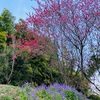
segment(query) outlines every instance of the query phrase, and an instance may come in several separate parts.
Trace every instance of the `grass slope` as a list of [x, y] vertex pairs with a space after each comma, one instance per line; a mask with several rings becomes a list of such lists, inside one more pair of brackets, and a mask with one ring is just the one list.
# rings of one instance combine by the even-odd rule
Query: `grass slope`
[[22, 95], [25, 94], [21, 91], [20, 87], [13, 86], [9, 85], [0, 85], [0, 100], [28, 100], [24, 98], [22, 98]]

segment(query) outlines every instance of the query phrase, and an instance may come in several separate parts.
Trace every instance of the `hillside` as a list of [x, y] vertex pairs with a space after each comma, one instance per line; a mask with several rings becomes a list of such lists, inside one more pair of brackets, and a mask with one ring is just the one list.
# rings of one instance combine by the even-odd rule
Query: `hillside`
[[26, 100], [21, 98], [23, 98], [22, 95], [26, 96], [24, 94], [19, 87], [8, 85], [0, 85], [0, 100]]

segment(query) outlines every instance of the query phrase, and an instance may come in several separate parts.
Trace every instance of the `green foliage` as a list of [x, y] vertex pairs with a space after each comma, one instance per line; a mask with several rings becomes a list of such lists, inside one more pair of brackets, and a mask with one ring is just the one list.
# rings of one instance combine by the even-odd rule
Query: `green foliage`
[[[1, 14], [0, 19], [0, 34], [1, 32], [0, 37], [1, 38], [3, 33], [3, 37], [4, 35], [5, 36], [5, 32], [6, 33], [6, 37], [3, 38], [5, 39], [3, 40], [6, 40], [7, 45], [10, 41], [11, 42], [13, 41], [9, 38], [7, 38], [7, 36], [11, 36], [9, 35], [14, 34], [15, 27], [14, 24], [15, 18], [16, 17], [12, 16], [11, 12], [7, 9], [4, 9]], [[0, 38], [0, 40], [1, 43], [1, 39]]]
[[51, 95], [44, 89], [42, 90], [38, 90], [37, 94], [36, 95], [39, 99], [40, 100], [62, 100], [62, 95], [61, 97], [60, 93], [58, 93], [55, 95]]
[[[11, 86], [11, 85], [0, 85], [0, 100], [28, 100], [28, 99], [23, 99], [23, 98], [27, 98], [29, 96], [26, 93], [23, 93], [23, 91], [20, 89], [20, 87]], [[22, 98], [22, 99], [21, 99]]]
[[12, 15], [10, 11], [6, 9], [5, 8], [1, 14], [0, 21], [0, 31], [2, 32], [3, 31], [7, 32], [8, 35], [10, 35], [14, 28], [14, 23], [15, 17], [13, 16]]
[[20, 100], [28, 100], [28, 98], [27, 94], [23, 93], [25, 92], [20, 92], [19, 97], [20, 95]]
[[13, 52], [12, 48], [6, 45], [3, 50], [3, 48], [0, 49], [1, 54], [0, 55], [0, 83], [5, 84], [7, 84], [7, 78], [8, 78], [12, 68], [12, 60], [11, 62], [12, 56], [12, 50]]
[[6, 96], [2, 96], [0, 99], [1, 100], [14, 100], [10, 97], [12, 96], [5, 95]]
[[52, 100], [52, 98], [50, 94], [48, 93], [47, 92], [44, 88], [43, 90], [37, 92], [37, 94], [36, 94], [39, 99], [40, 100]]
[[90, 100], [100, 100], [100, 96], [99, 95], [95, 95], [93, 94], [88, 97]]
[[40, 100], [62, 100], [62, 95], [61, 97], [60, 93], [58, 93], [55, 95], [50, 95], [44, 88], [43, 90], [39, 90], [36, 95], [39, 99]]
[[6, 38], [6, 32], [0, 32], [0, 47], [5, 47], [6, 45], [7, 36]]
[[[85, 77], [81, 72], [77, 73], [74, 71], [73, 72], [71, 78], [71, 79], [70, 79], [69, 78], [69, 83], [71, 84], [68, 84], [74, 87], [80, 92], [81, 92], [87, 96], [89, 92], [90, 88], [89, 83], [87, 79]], [[71, 80], [72, 79], [75, 79], [73, 81]]]
[[67, 91], [64, 91], [66, 95], [66, 97], [67, 99], [65, 100], [79, 100], [75, 93], [76, 92], [65, 90]]
[[39, 85], [43, 84], [42, 83], [46, 84], [50, 84], [51, 83], [60, 81], [60, 74], [57, 70], [53, 68], [49, 68], [48, 65], [48, 63], [46, 59], [44, 58], [46, 57], [39, 56], [37, 57], [32, 59], [32, 64], [31, 62], [32, 66], [33, 70], [34, 68], [33, 72], [33, 76], [34, 74], [33, 80]]
[[46, 58], [42, 56], [38, 56], [31, 59], [26, 60], [19, 56], [18, 57], [15, 61], [15, 66], [13, 76], [12, 74], [11, 84], [16, 85], [23, 85], [25, 81], [27, 81], [31, 83], [34, 82], [35, 86], [38, 85], [40, 85], [44, 83], [44, 84], [48, 84], [56, 82], [60, 82], [61, 78], [61, 74], [55, 69], [54, 68], [50, 68], [48, 67], [48, 63], [46, 59], [44, 59]]
[[31, 80], [32, 74], [33, 73], [29, 72], [29, 69], [30, 65], [25, 63], [25, 62], [19, 55], [18, 57], [15, 61], [14, 68], [14, 72], [11, 79], [11, 81], [12, 79], [11, 84], [16, 85], [23, 85], [26, 80], [28, 80], [30, 82], [29, 80]]
[[12, 70], [12, 60], [11, 62], [14, 51], [14, 49], [7, 44], [12, 43], [12, 39], [11, 39], [6, 36], [11, 36], [9, 35], [14, 34], [14, 23], [15, 17], [13, 16], [12, 15], [10, 11], [6, 9], [4, 9], [0, 16], [0, 83], [2, 83], [6, 84], [10, 82], [10, 78], [9, 76]]

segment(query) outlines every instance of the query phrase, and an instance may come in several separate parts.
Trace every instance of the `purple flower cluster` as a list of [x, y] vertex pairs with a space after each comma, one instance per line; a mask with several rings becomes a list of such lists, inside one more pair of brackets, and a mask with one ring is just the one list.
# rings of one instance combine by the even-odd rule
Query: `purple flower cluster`
[[[42, 95], [45, 95], [48, 94], [46, 95], [51, 97], [52, 98], [48, 100], [58, 100], [58, 99], [55, 98], [59, 97], [60, 99], [59, 100], [67, 100], [66, 97], [67, 99], [66, 91], [69, 91], [69, 93], [74, 93], [75, 95], [74, 94], [75, 97], [73, 98], [77, 98], [72, 100], [87, 100], [89, 99], [84, 99], [84, 95], [80, 92], [79, 93], [76, 89], [69, 86], [64, 85], [56, 83], [54, 84], [53, 84], [49, 86], [44, 85], [44, 84], [35, 88], [29, 93], [28, 93], [33, 99], [34, 100], [42, 100], [40, 99], [39, 99], [38, 95], [37, 95], [39, 91], [42, 91], [45, 90], [43, 91], [47, 93], [44, 94], [41, 92], [39, 92], [43, 94]], [[42, 99], [45, 100], [47, 99]]]

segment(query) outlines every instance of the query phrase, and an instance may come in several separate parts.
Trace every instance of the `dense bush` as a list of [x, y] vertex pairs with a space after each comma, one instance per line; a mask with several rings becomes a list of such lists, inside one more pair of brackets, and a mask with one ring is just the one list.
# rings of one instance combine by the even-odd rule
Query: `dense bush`
[[50, 84], [56, 82], [61, 83], [61, 78], [62, 80], [61, 75], [61, 73], [57, 70], [54, 68], [49, 68], [48, 66], [47, 59], [46, 61], [45, 57], [41, 56], [36, 56], [38, 57], [35, 57], [31, 59], [27, 60], [27, 62], [23, 61], [24, 60], [20, 57], [17, 58], [19, 59], [16, 59], [15, 65], [14, 72], [12, 76], [11, 83], [13, 85], [20, 85], [24, 84], [25, 81], [28, 81], [30, 83], [34, 82], [34, 84], [39, 85], [44, 84], [42, 83], [46, 84]]
[[91, 94], [88, 98], [91, 100], [100, 100], [100, 96], [92, 94], [92, 96]]
[[24, 84], [24, 88], [22, 88], [24, 91], [25, 92], [31, 96], [32, 98], [32, 100], [88, 100], [83, 94], [79, 92], [75, 89], [71, 87], [65, 85], [61, 85], [61, 84], [56, 83], [51, 85], [50, 86], [42, 85], [31, 90], [32, 89], [28, 87], [30, 87], [27, 83], [26, 86]]

